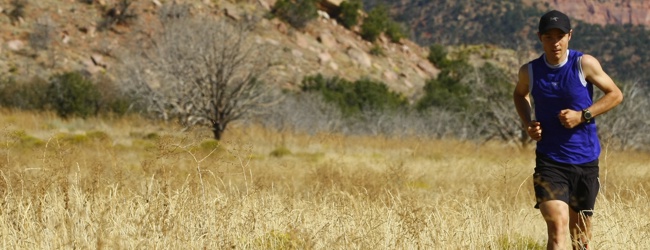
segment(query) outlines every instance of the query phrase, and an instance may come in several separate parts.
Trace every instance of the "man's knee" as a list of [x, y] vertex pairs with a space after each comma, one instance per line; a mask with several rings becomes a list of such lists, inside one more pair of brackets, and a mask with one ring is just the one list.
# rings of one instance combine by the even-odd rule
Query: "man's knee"
[[562, 234], [565, 233], [568, 228], [569, 220], [569, 210], [568, 206], [565, 202], [557, 200], [553, 200], [549, 201], [546, 201], [540, 204], [540, 210], [548, 226], [549, 232], [553, 233], [553, 232]]

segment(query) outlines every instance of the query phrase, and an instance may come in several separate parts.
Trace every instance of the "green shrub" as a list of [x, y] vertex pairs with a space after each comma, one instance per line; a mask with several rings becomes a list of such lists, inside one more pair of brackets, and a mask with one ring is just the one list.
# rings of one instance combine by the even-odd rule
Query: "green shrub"
[[385, 34], [390, 38], [392, 42], [397, 43], [399, 43], [405, 36], [404, 32], [400, 24], [394, 21], [390, 20], [389, 20], [385, 29]]
[[400, 42], [401, 39], [405, 37], [404, 32], [400, 24], [393, 20], [389, 15], [388, 8], [383, 5], [379, 5], [373, 9], [369, 12], [367, 18], [365, 18], [361, 27], [361, 34], [362, 38], [366, 40], [371, 42], [375, 42], [383, 32], [390, 38], [392, 42]]
[[281, 146], [275, 149], [269, 154], [274, 157], [280, 158], [287, 155], [291, 155], [292, 153], [289, 149], [283, 146]]
[[73, 134], [63, 133], [59, 133], [54, 136], [54, 137], [58, 142], [69, 145], [76, 145], [83, 144], [90, 141], [90, 139], [87, 135], [83, 134]]
[[429, 50], [428, 60], [433, 64], [439, 68], [441, 68], [449, 66], [450, 62], [447, 58], [447, 54], [448, 54], [444, 46], [443, 46], [439, 44], [434, 44], [429, 47], [430, 52]]
[[89, 131], [87, 132], [86, 133], [86, 137], [93, 141], [105, 142], [109, 142], [112, 140], [110, 135], [102, 131]]
[[345, 115], [349, 116], [357, 114], [364, 110], [381, 111], [393, 111], [401, 108], [408, 107], [408, 102], [403, 96], [390, 90], [384, 83], [375, 81], [368, 79], [362, 79], [352, 82], [336, 77], [328, 79], [319, 74], [318, 75], [305, 77], [301, 88], [303, 92], [308, 92], [313, 91], [321, 93], [325, 101], [335, 103]]
[[518, 234], [514, 236], [502, 235], [498, 238], [499, 249], [509, 250], [512, 249], [522, 249], [539, 250], [546, 249], [546, 247], [538, 242], [533, 238], [529, 236], [523, 236]]
[[48, 82], [41, 78], [35, 77], [30, 80], [25, 82], [17, 82], [14, 78], [0, 79], [0, 106], [15, 108], [26, 110], [42, 110], [46, 109], [47, 103], [47, 94]]
[[375, 42], [382, 32], [384, 32], [388, 22], [389, 18], [387, 7], [380, 5], [369, 12], [367, 17], [364, 20], [361, 26], [361, 34], [362, 38], [366, 40], [371, 42]]
[[87, 78], [76, 72], [70, 72], [56, 75], [52, 78], [50, 85], [47, 91], [47, 96], [50, 104], [60, 117], [67, 118], [71, 116], [79, 116], [83, 118], [97, 114], [99, 106], [100, 93], [95, 85]]
[[361, 0], [349, 0], [341, 2], [340, 8], [341, 12], [337, 18], [340, 23], [345, 27], [349, 29], [355, 26], [359, 23], [359, 19], [360, 15], [359, 11], [363, 9], [363, 4]]
[[23, 130], [19, 130], [17, 131], [13, 131], [13, 132], [9, 134], [11, 139], [13, 139], [13, 142], [12, 146], [17, 146], [23, 148], [33, 148], [40, 147], [46, 144], [45, 143], [45, 142], [35, 137], [28, 134], [24, 131]]
[[369, 53], [372, 55], [377, 56], [385, 56], [385, 53], [381, 46], [377, 45], [375, 45], [370, 49]]
[[306, 26], [308, 22], [317, 18], [318, 14], [317, 12], [318, 8], [316, 4], [318, 0], [278, 0], [274, 5], [272, 11], [274, 15], [288, 23], [292, 26], [298, 29], [302, 29]]
[[453, 61], [448, 68], [443, 68], [439, 75], [434, 79], [427, 80], [423, 89], [424, 91], [424, 95], [417, 103], [417, 109], [421, 111], [433, 107], [437, 107], [452, 111], [465, 111], [471, 104], [471, 88], [465, 84], [463, 84], [463, 78], [467, 75], [471, 68], [469, 64], [463, 60], [458, 61]]
[[149, 133], [143, 137], [144, 139], [149, 140], [158, 140], [162, 137], [161, 136], [154, 132], [150, 133]]
[[200, 142], [199, 148], [203, 150], [210, 151], [214, 150], [221, 147], [220, 142], [220, 141], [213, 139], [207, 139]]
[[261, 249], [274, 249], [272, 250], [281, 249], [308, 249], [306, 242], [294, 232], [284, 232], [272, 230], [266, 233], [262, 236], [255, 239], [255, 247]]
[[125, 91], [112, 80], [104, 75], [100, 75], [96, 78], [95, 85], [100, 94], [98, 102], [99, 110], [102, 113], [110, 113], [118, 115], [123, 115], [128, 113], [131, 111], [138, 111], [131, 108], [136, 101], [136, 97], [129, 93], [125, 93]]
[[[42, 110], [55, 109], [61, 117], [73, 114], [78, 115], [83, 117], [100, 113], [110, 113], [119, 115], [123, 115], [129, 112], [134, 111], [132, 107], [135, 102], [135, 96], [123, 92], [122, 89], [109, 79], [100, 75], [96, 83], [78, 73], [67, 73], [53, 76], [49, 82], [39, 77], [35, 77], [27, 81], [19, 82], [14, 78], [0, 78], [0, 106], [25, 110]], [[80, 103], [87, 103], [88, 107], [81, 108]], [[74, 98], [68, 98], [74, 95]]]

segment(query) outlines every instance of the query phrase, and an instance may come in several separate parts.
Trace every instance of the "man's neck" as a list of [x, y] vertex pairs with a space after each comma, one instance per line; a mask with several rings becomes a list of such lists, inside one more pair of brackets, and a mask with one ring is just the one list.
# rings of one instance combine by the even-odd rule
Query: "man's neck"
[[556, 62], [554, 62], [550, 61], [547, 54], [545, 52], [544, 57], [544, 61], [548, 67], [554, 68], [558, 68], [563, 66], [568, 60], [569, 50], [567, 49], [564, 54], [563, 58], [560, 60]]

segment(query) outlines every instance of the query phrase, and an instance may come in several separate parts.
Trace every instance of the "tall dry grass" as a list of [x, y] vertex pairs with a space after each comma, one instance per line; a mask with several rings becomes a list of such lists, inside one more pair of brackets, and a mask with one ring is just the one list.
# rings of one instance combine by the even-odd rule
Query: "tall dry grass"
[[[221, 142], [209, 140], [212, 132], [201, 130], [183, 132], [173, 125], [157, 124], [135, 117], [115, 119], [61, 120], [50, 114], [24, 113], [4, 110], [0, 113], [0, 247], [4, 249], [200, 249], [544, 249], [546, 228], [538, 211], [534, 209], [531, 177], [534, 165], [532, 149], [522, 150], [512, 146], [492, 143], [482, 145], [450, 140], [441, 141], [417, 138], [346, 137], [334, 134], [305, 135], [271, 131], [252, 126], [233, 126]], [[643, 249], [650, 245], [650, 227], [648, 189], [650, 155], [632, 152], [614, 152], [607, 150], [603, 152], [601, 168], [602, 191], [597, 203], [592, 249]]]

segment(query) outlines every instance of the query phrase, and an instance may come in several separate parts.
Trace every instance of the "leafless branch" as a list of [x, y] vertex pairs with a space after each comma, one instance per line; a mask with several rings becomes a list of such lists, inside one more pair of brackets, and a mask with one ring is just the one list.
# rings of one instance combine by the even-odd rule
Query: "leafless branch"
[[162, 31], [149, 42], [147, 50], [142, 51], [142, 59], [135, 66], [139, 73], [129, 75], [147, 97], [149, 110], [162, 115], [163, 119], [175, 118], [187, 127], [196, 126], [211, 126], [215, 139], [219, 139], [229, 123], [264, 110], [276, 102], [268, 95], [272, 93], [267, 83], [261, 81], [267, 70], [269, 56], [261, 45], [255, 43], [254, 39], [249, 39], [252, 26], [249, 22], [255, 22], [249, 19], [238, 23], [206, 17], [192, 17], [169, 10], [172, 16], [166, 15], [162, 17]]

